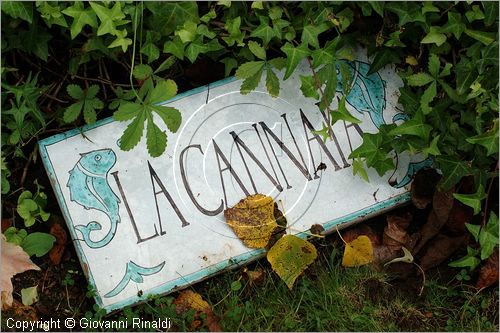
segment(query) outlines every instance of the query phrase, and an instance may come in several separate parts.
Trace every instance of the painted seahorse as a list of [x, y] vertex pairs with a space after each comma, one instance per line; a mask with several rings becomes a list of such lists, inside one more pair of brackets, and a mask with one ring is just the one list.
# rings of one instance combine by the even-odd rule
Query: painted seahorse
[[95, 230], [102, 230], [100, 222], [92, 221], [85, 226], [78, 225], [74, 228], [81, 233], [86, 244], [91, 248], [100, 248], [108, 244], [113, 238], [120, 220], [119, 213], [119, 205], [120, 201], [109, 185], [107, 179], [107, 174], [116, 162], [116, 155], [111, 149], [103, 149], [82, 154], [79, 160], [71, 171], [69, 171], [70, 175], [67, 185], [70, 191], [70, 200], [73, 201], [87, 209], [95, 209], [103, 212], [109, 217], [110, 223], [110, 228], [105, 237], [98, 241], [94, 241], [90, 237], [91, 232]]
[[[350, 92], [346, 97], [346, 101], [360, 113], [368, 112], [374, 125], [378, 128], [385, 123], [383, 116], [383, 112], [386, 106], [385, 83], [377, 72], [368, 75], [370, 64], [358, 61], [344, 61], [343, 63], [347, 64], [352, 81]], [[336, 66], [338, 76], [336, 91], [340, 93], [343, 93], [342, 84], [343, 79], [340, 70], [338, 63]]]

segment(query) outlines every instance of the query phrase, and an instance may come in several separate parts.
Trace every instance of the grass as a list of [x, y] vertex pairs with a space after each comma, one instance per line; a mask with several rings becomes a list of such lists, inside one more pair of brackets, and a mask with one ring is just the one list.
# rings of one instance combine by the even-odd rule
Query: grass
[[[253, 285], [242, 278], [241, 269], [225, 273], [209, 280], [196, 285], [191, 288], [201, 294], [211, 305], [223, 330], [228, 331], [498, 331], [498, 287], [478, 292], [473, 288], [454, 280], [445, 284], [438, 274], [428, 276], [423, 294], [419, 298], [418, 293], [421, 286], [421, 276], [402, 281], [371, 267], [345, 268], [340, 265], [342, 255], [341, 245], [324, 245], [319, 252], [319, 258], [296, 283], [291, 291], [273, 272], [265, 259], [249, 266], [248, 269], [263, 269], [266, 275], [263, 284]], [[174, 296], [157, 297], [145, 304], [126, 309], [113, 317], [129, 320], [134, 317], [153, 318], [171, 317], [177, 331], [190, 330], [195, 319], [194, 310], [177, 316], [173, 303]]]

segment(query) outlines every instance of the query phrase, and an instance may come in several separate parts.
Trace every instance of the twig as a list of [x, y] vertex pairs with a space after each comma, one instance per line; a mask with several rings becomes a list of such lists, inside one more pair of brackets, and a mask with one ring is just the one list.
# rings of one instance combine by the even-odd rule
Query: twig
[[338, 226], [339, 225], [334, 226], [336, 227], [336, 230], [340, 238], [345, 245], [349, 244], [344, 240], [339, 231]]
[[[492, 189], [493, 181], [497, 178], [496, 176], [491, 179], [488, 187], [485, 205], [484, 212], [484, 216], [480, 226], [482, 229], [486, 223], [488, 215], [488, 209], [490, 193]], [[499, 168], [499, 163], [498, 160], [495, 169], [496, 172]]]
[[422, 274], [423, 279], [422, 286], [418, 295], [419, 296], [421, 296], [423, 292], [425, 286], [426, 280], [425, 272], [424, 271], [421, 267], [421, 266], [414, 262], [412, 263], [417, 266], [421, 272]]
[[[98, 65], [99, 73], [102, 78], [103, 75], [102, 64], [102, 60], [100, 59], [99, 58]], [[102, 83], [101, 84], [101, 88], [102, 86], [103, 94], [106, 101], [108, 99], [107, 94], [106, 86]]]
[[[129, 87], [130, 89], [131, 85], [130, 84], [126, 84], [114, 83], [112, 81], [100, 78], [91, 78], [83, 76], [77, 75], [72, 75], [72, 77], [77, 78], [82, 80], [86, 80], [91, 81], [103, 83], [110, 85], [120, 86], [125, 87]], [[138, 85], [133, 85], [136, 86]]]
[[32, 151], [29, 156], [26, 164], [23, 170], [22, 176], [20, 182], [20, 188], [23, 188], [24, 183], [26, 178], [28, 169], [31, 162], [35, 153], [37, 150], [37, 146], [35, 146], [35, 147]]

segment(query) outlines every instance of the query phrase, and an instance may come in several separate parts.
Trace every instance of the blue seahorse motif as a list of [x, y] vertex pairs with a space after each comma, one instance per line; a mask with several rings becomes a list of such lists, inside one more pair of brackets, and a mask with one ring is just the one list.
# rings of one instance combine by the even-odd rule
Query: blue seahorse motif
[[127, 264], [125, 274], [121, 280], [111, 291], [107, 293], [104, 297], [108, 298], [113, 297], [119, 294], [128, 284], [131, 280], [137, 283], [143, 283], [143, 276], [147, 276], [152, 275], [159, 272], [163, 267], [165, 265], [165, 261], [153, 267], [143, 267], [136, 264], [132, 261], [129, 261]]
[[[383, 112], [386, 106], [385, 86], [385, 82], [377, 72], [368, 75], [370, 64], [358, 61], [344, 61], [343, 63], [347, 64], [352, 81], [350, 92], [346, 97], [347, 102], [360, 113], [368, 112], [374, 125], [378, 128], [385, 123], [383, 116]], [[338, 63], [336, 66], [338, 76], [336, 91], [340, 93], [343, 93], [342, 84], [343, 80]]]
[[94, 241], [90, 237], [91, 232], [95, 230], [102, 230], [100, 222], [92, 221], [85, 226], [78, 225], [74, 228], [81, 233], [86, 244], [91, 248], [100, 248], [108, 244], [113, 238], [116, 232], [117, 226], [120, 221], [119, 212], [119, 206], [120, 200], [112, 190], [107, 180], [107, 176], [110, 169], [116, 164], [116, 154], [110, 149], [103, 149], [84, 153], [71, 171], [69, 171], [70, 175], [67, 185], [70, 191], [70, 200], [73, 201], [87, 209], [95, 209], [104, 213], [109, 217], [110, 223], [110, 228], [105, 237], [98, 241]]
[[393, 185], [393, 187], [398, 188], [404, 187], [410, 183], [417, 172], [421, 170], [430, 168], [433, 166], [433, 162], [432, 158], [428, 157], [427, 159], [417, 162], [410, 162], [409, 164], [405, 175], [397, 184]]

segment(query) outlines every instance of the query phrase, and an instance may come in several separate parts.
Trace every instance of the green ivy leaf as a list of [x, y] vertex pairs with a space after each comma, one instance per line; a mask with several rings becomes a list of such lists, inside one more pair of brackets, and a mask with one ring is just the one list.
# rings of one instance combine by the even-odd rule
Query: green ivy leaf
[[439, 186], [442, 190], [447, 191], [460, 181], [462, 177], [470, 174], [471, 172], [470, 168], [467, 163], [459, 160], [455, 157], [451, 156], [442, 155], [435, 158], [443, 174], [443, 177], [440, 181]]
[[490, 26], [491, 25], [497, 20], [499, 16], [498, 15], [499, 10], [498, 6], [499, 6], [497, 2], [491, 1], [492, 2], [484, 1], [486, 2], [482, 2], [482, 3], [484, 10], [484, 15], [485, 17], [484, 22], [486, 26]]
[[445, 43], [445, 42], [447, 38], [445, 34], [440, 32], [440, 27], [432, 26], [429, 32], [421, 41], [422, 44], [430, 44], [434, 43], [438, 46], [440, 46]]
[[208, 45], [209, 44], [204, 43], [202, 39], [202, 36], [198, 36], [194, 41], [189, 44], [186, 50], [185, 54], [187, 58], [192, 62], [190, 63], [194, 63], [198, 56], [198, 55], [206, 52], [209, 50]]
[[479, 7], [479, 5], [473, 5], [472, 8], [472, 10], [467, 11], [465, 14], [466, 17], [468, 21], [472, 23], [474, 21], [478, 20], [482, 20], [485, 18], [484, 14]]
[[231, 57], [228, 57], [221, 60], [219, 61], [222, 62], [225, 66], [225, 77], [228, 77], [231, 73], [234, 68], [238, 67], [238, 65], [237, 60]]
[[403, 26], [411, 22], [420, 22], [425, 23], [425, 18], [421, 12], [420, 6], [415, 3], [401, 2], [389, 2], [385, 4], [385, 8], [390, 11], [398, 15], [399, 21], [399, 27]]
[[430, 155], [437, 156], [441, 155], [441, 153], [438, 146], [440, 135], [437, 135], [437, 136], [433, 138], [429, 146], [429, 147], [424, 148], [423, 151], [424, 157], [427, 158], [429, 154]]
[[117, 26], [130, 22], [126, 20], [122, 20], [125, 18], [125, 14], [122, 11], [120, 2], [116, 2], [112, 8], [108, 8], [98, 4], [94, 2], [88, 2], [101, 22], [97, 31], [97, 35], [99, 36], [107, 34], [115, 35]]
[[176, 60], [175, 56], [172, 55], [170, 56], [162, 62], [154, 72], [154, 74], [156, 74], [168, 69], [175, 64]]
[[493, 129], [482, 134], [467, 138], [466, 141], [472, 144], [480, 145], [486, 148], [486, 155], [488, 156], [498, 154], [499, 149], [498, 126], [498, 122], [495, 122], [495, 125]]
[[384, 7], [385, 3], [382, 1], [368, 1], [369, 4], [377, 14], [383, 18], [384, 16]]
[[432, 127], [424, 122], [423, 116], [418, 112], [417, 115], [412, 119], [403, 123], [390, 131], [389, 135], [395, 136], [400, 135], [407, 135], [416, 136], [425, 140], [426, 141], [428, 140]]
[[272, 38], [278, 37], [278, 36], [274, 30], [269, 26], [269, 22], [267, 21], [268, 22], [263, 21], [258, 27], [251, 32], [250, 36], [259, 38], [263, 41], [264, 45], [268, 45]]
[[346, 101], [346, 98], [344, 94], [341, 99], [339, 99], [338, 105], [338, 109], [331, 112], [331, 124], [333, 125], [339, 120], [348, 121], [348, 122], [357, 124], [361, 123], [361, 121], [352, 115], [347, 109], [345, 105]]
[[370, 66], [370, 69], [367, 75], [370, 75], [378, 71], [386, 65], [390, 63], [397, 63], [401, 62], [401, 57], [397, 51], [388, 47], [382, 47], [381, 50], [376, 53], [374, 58]]
[[367, 133], [363, 133], [363, 143], [349, 155], [349, 158], [365, 158], [366, 164], [369, 167], [373, 167], [377, 171], [380, 176], [382, 176], [388, 171], [394, 168], [394, 163], [392, 159], [388, 157], [388, 153], [390, 149], [388, 146], [388, 142], [384, 139], [383, 135]]
[[318, 101], [320, 97], [316, 86], [315, 81], [313, 76], [306, 76], [300, 75], [301, 84], [300, 88], [304, 96], [307, 97], [312, 98]]
[[454, 267], [468, 267], [470, 271], [472, 271], [480, 264], [480, 260], [476, 257], [479, 253], [479, 251], [468, 246], [467, 249], [467, 255], [464, 257], [458, 260], [449, 263], [449, 266]]
[[365, 169], [364, 164], [362, 160], [358, 158], [354, 159], [353, 159], [352, 163], [353, 171], [353, 175], [358, 175], [367, 182], [369, 182], [369, 179], [367, 171]]
[[19, 18], [28, 22], [32, 25], [33, 19], [33, 2], [9, 1], [1, 1], [1, 10], [13, 18]]
[[407, 81], [410, 86], [423, 86], [435, 80], [432, 76], [427, 73], [423, 72], [413, 74], [407, 77]]
[[280, 86], [280, 82], [278, 78], [269, 65], [268, 67], [267, 65], [266, 72], [266, 87], [269, 93], [272, 97], [276, 97], [279, 96]]
[[198, 6], [196, 2], [187, 1], [183, 2], [171, 2], [147, 1], [144, 6], [153, 13], [153, 17], [151, 19], [151, 26], [157, 28], [160, 33], [165, 36], [171, 35], [175, 30], [185, 22], [190, 21], [197, 23], [199, 22], [198, 10]]
[[115, 33], [116, 38], [108, 47], [108, 48], [121, 47], [123, 52], [127, 52], [128, 46], [132, 45], [132, 41], [130, 38], [126, 38], [127, 34], [127, 29], [122, 29], [124, 30], [116, 30]]
[[323, 24], [319, 26], [312, 25], [308, 25], [304, 26], [302, 33], [301, 42], [304, 44], [309, 45], [314, 48], [318, 49], [320, 48], [318, 39], [318, 35], [327, 30], [328, 28], [326, 24]]
[[448, 14], [448, 20], [445, 25], [441, 27], [440, 31], [443, 33], [453, 33], [453, 34], [457, 40], [459, 39], [466, 28], [466, 24], [462, 23], [462, 18], [461, 14], [455, 12], [449, 11]]
[[63, 27], [68, 27], [67, 23], [62, 13], [60, 8], [57, 4], [53, 6], [47, 1], [42, 2], [36, 2], [37, 10], [49, 28], [51, 28], [53, 24], [59, 25]]
[[49, 252], [53, 245], [55, 241], [55, 237], [49, 234], [40, 232], [34, 232], [27, 235], [22, 242], [21, 246], [24, 250], [29, 256], [35, 255], [36, 257], [40, 257], [44, 255]]
[[192, 41], [195, 39], [197, 32], [197, 24], [191, 21], [186, 21], [188, 22], [185, 22], [182, 29], [176, 31], [174, 35], [179, 36], [179, 37], [182, 42], [183, 43], [187, 43]]
[[164, 44], [163, 51], [165, 53], [169, 53], [175, 56], [179, 59], [183, 60], [184, 58], [184, 51], [185, 45], [177, 35], [173, 40], [166, 41]]
[[482, 31], [469, 29], [465, 29], [465, 34], [479, 41], [485, 45], [489, 45], [495, 41], [495, 34], [493, 33], [486, 32]]
[[215, 9], [213, 8], [211, 8], [208, 13], [207, 13], [200, 18], [200, 21], [207, 23], [211, 20], [215, 18], [216, 18], [217, 15]]
[[30, 25], [29, 30], [20, 32], [19, 36], [23, 41], [23, 43], [25, 50], [32, 53], [41, 59], [47, 62], [48, 56], [48, 41], [52, 39], [52, 35], [49, 33], [42, 27], [37, 26], [33, 24], [34, 25]]
[[429, 105], [437, 94], [437, 87], [436, 80], [429, 85], [429, 86], [424, 92], [421, 97], [420, 102], [420, 104], [422, 111], [424, 115], [428, 115], [432, 110], [433, 109]]
[[84, 6], [82, 2], [74, 2], [73, 5], [61, 11], [68, 16], [72, 17], [73, 21], [70, 30], [71, 34], [71, 38], [74, 39], [81, 31], [86, 24], [94, 28], [98, 27], [97, 19], [94, 10], [91, 8], [84, 9]]
[[453, 194], [454, 198], [458, 200], [464, 204], [474, 209], [474, 215], [477, 215], [481, 210], [481, 204], [483, 200], [487, 197], [483, 186], [479, 184], [479, 187], [476, 193], [470, 194], [459, 194], [455, 193]]
[[287, 56], [286, 61], [287, 59], [286, 66], [286, 70], [284, 78], [285, 80], [289, 78], [301, 60], [310, 55], [310, 52], [306, 44], [302, 43], [298, 47], [294, 47], [291, 43], [287, 42], [281, 49]]
[[499, 245], [499, 227], [498, 218], [495, 213], [491, 212], [489, 219], [485, 226], [481, 230], [479, 234], [479, 243], [481, 247], [481, 260], [484, 260], [490, 257], [490, 255], [494, 252], [495, 248]]
[[239, 47], [244, 45], [243, 40], [245, 36], [245, 32], [241, 30], [240, 29], [241, 21], [241, 17], [238, 16], [237, 18], [231, 19], [226, 20], [225, 27], [229, 34], [229, 36], [227, 37], [222, 37], [222, 38], [226, 43], [228, 46], [232, 46], [236, 43]]

